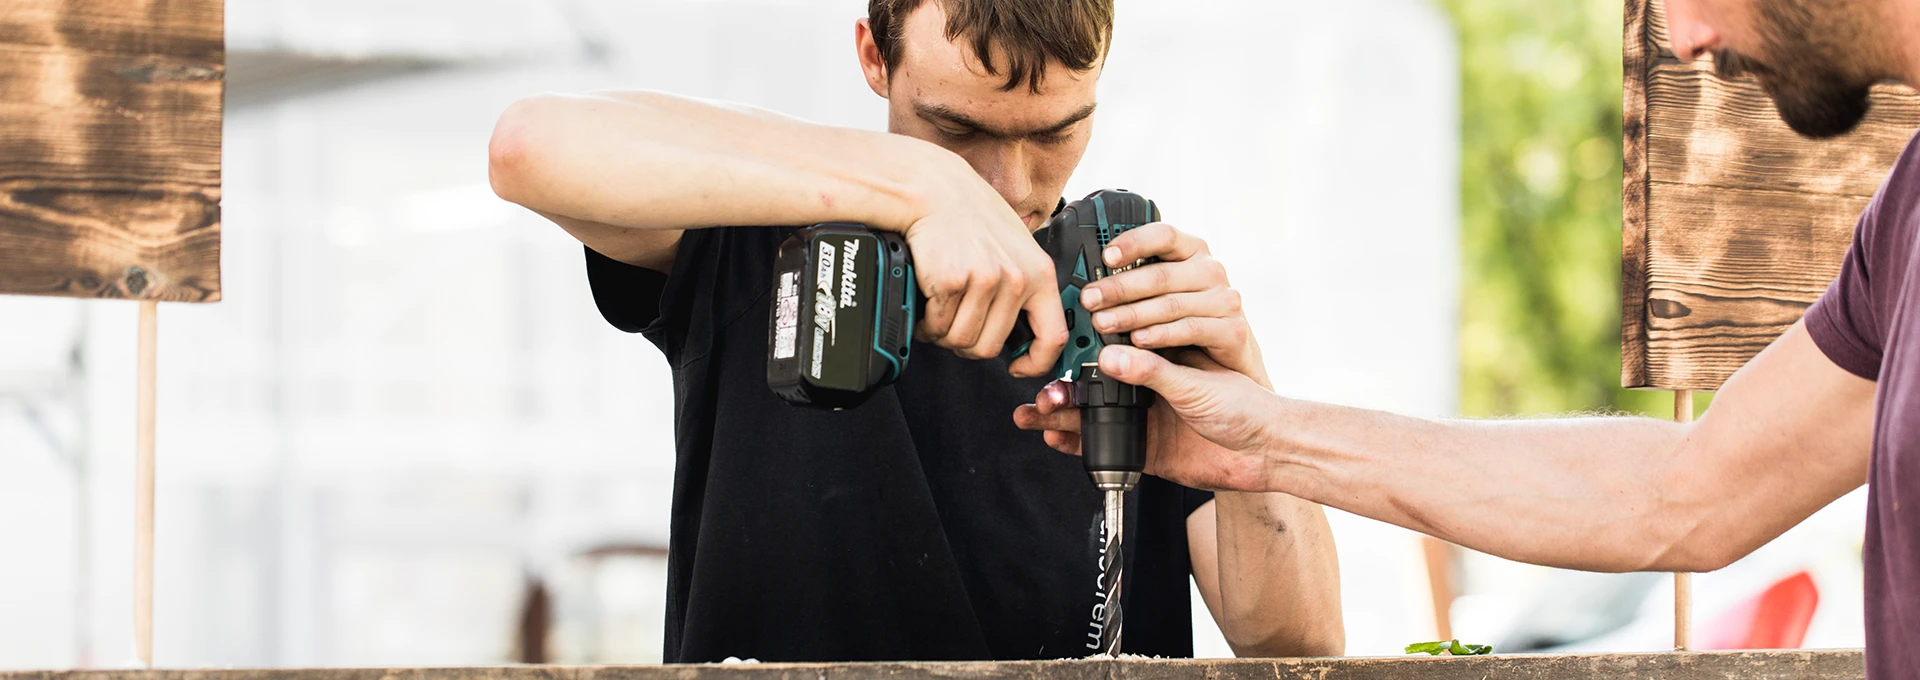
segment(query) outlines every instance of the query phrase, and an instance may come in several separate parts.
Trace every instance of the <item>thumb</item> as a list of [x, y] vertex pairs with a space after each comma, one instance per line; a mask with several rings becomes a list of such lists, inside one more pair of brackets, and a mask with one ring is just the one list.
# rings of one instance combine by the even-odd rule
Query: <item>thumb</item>
[[1190, 404], [1203, 399], [1216, 378], [1203, 371], [1174, 363], [1157, 353], [1129, 346], [1114, 345], [1104, 348], [1099, 356], [1099, 367], [1106, 374], [1123, 382], [1150, 388], [1173, 404]]

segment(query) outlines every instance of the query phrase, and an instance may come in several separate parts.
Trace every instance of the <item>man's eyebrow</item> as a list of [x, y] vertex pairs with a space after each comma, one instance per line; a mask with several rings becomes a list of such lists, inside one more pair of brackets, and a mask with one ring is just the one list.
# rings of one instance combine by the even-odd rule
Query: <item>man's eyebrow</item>
[[1034, 137], [1055, 135], [1091, 116], [1098, 104], [1089, 104], [1051, 125], [1034, 130], [1008, 130], [996, 128], [982, 123], [941, 104], [915, 103], [914, 108], [916, 113], [924, 118], [932, 118], [1000, 137]]

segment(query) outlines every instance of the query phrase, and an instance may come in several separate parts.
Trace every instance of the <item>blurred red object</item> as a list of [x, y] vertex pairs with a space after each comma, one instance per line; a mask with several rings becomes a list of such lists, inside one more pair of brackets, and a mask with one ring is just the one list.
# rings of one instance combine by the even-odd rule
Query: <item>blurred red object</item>
[[1788, 649], [1800, 647], [1818, 604], [1818, 590], [1810, 574], [1804, 570], [1777, 582], [1758, 595], [1716, 617], [1709, 626], [1697, 631], [1700, 642], [1695, 648], [1706, 650], [1756, 649]]

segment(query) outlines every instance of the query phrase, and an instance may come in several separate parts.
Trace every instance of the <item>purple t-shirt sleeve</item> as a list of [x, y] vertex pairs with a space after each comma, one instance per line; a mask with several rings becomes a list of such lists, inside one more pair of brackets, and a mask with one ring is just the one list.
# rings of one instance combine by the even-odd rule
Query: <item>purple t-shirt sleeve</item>
[[1877, 222], [1881, 200], [1877, 195], [1861, 216], [1839, 274], [1826, 291], [1809, 309], [1804, 317], [1806, 329], [1817, 347], [1835, 364], [1847, 371], [1868, 380], [1878, 381], [1883, 353], [1883, 335], [1871, 287], [1872, 256], [1876, 250]]

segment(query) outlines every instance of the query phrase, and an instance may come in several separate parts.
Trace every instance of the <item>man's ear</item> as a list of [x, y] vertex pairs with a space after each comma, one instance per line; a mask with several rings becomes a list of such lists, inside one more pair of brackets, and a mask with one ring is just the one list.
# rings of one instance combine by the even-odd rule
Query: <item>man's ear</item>
[[884, 98], [888, 98], [889, 86], [887, 67], [875, 40], [869, 19], [862, 18], [856, 21], [855, 34], [857, 56], [867, 82], [874, 93]]

